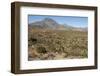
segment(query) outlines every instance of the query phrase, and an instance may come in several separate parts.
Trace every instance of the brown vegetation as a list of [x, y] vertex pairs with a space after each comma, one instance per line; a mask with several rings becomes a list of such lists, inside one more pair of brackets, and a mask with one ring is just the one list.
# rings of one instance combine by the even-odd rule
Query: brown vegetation
[[88, 46], [87, 42], [88, 44], [87, 37], [87, 32], [81, 31], [74, 31], [68, 30], [70, 31], [62, 30], [56, 30], [40, 29], [31, 29], [33, 30], [29, 31], [28, 40], [28, 60], [48, 60], [52, 59], [50, 60], [59, 59], [64, 59], [71, 58], [69, 59], [76, 58], [85, 58], [89, 57], [87, 56], [88, 52], [87, 54], [88, 50]]

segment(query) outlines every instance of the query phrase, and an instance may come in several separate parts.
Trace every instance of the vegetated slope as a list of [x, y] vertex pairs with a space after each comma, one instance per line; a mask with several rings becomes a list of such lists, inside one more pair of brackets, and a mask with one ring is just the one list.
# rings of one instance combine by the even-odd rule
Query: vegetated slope
[[58, 59], [63, 59], [72, 58], [70, 59], [75, 58], [87, 58], [88, 46], [87, 36], [87, 32], [79, 31], [75, 31], [67, 30], [69, 31], [63, 30], [50, 30], [46, 29], [48, 30], [44, 29], [46, 30], [42, 29], [44, 30], [40, 29], [35, 29], [31, 30], [28, 42], [28, 47], [29, 47], [28, 49], [29, 55], [28, 59], [31, 60], [46, 60], [53, 59], [51, 60]]

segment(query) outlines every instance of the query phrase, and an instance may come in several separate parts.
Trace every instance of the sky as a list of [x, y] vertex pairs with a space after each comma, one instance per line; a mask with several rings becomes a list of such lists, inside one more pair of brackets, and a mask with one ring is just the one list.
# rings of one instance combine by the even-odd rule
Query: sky
[[75, 27], [88, 27], [88, 17], [81, 17], [77, 16], [79, 17], [75, 16], [57, 16], [43, 15], [29, 15], [28, 18], [28, 23], [32, 23], [36, 21], [40, 21], [46, 18], [50, 18], [54, 20], [58, 23], [61, 24], [65, 24]]

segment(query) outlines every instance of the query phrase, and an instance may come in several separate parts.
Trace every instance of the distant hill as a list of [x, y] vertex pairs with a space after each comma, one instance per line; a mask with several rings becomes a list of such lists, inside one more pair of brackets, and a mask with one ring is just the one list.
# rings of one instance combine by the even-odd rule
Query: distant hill
[[29, 24], [29, 29], [33, 28], [36, 29], [34, 28], [45, 29], [49, 29], [62, 30], [69, 30], [82, 31], [87, 31], [87, 27], [83, 28], [74, 27], [70, 25], [64, 24], [60, 24], [58, 23], [54, 20], [50, 18], [46, 18], [40, 21], [37, 21]]
[[58, 27], [61, 25], [57, 23], [57, 22], [50, 18], [45, 18], [45, 19], [41, 21], [37, 21], [28, 25], [32, 26], [31, 27], [37, 28], [41, 28], [54, 29], [58, 28]]

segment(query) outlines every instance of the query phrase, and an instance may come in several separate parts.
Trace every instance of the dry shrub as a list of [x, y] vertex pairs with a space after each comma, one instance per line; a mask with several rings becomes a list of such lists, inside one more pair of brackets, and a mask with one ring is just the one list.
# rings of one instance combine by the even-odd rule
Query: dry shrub
[[[73, 57], [78, 58], [85, 58], [87, 57], [88, 47], [86, 46], [88, 46], [87, 42], [88, 44], [87, 37], [87, 32], [79, 31], [74, 31], [58, 30], [40, 30], [36, 29], [36, 30], [34, 29], [31, 33], [28, 39], [29, 40], [28, 43], [30, 49], [33, 45], [36, 50], [38, 54], [37, 56], [36, 54], [36, 57], [33, 57], [33, 60], [35, 60], [35, 58], [37, 59], [38, 57], [41, 61], [42, 58], [42, 60], [47, 59], [55, 59], [68, 58], [72, 57], [75, 58]], [[33, 51], [35, 50], [30, 50]]]

